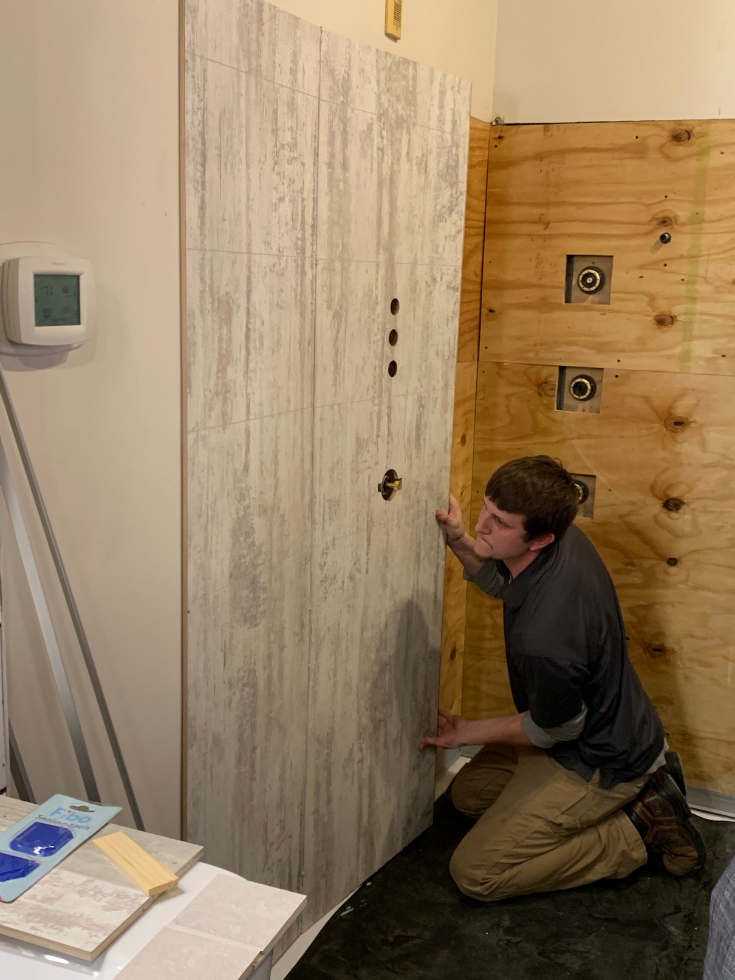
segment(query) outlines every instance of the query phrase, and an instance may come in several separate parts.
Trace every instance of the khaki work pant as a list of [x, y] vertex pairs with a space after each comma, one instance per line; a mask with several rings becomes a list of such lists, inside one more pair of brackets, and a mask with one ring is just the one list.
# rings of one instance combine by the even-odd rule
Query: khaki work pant
[[457, 848], [450, 862], [450, 872], [462, 893], [486, 902], [543, 891], [569, 889], [602, 878], [623, 878], [648, 861], [645, 845], [630, 819], [619, 809], [636, 797], [647, 780], [646, 776], [605, 790], [599, 786], [599, 772], [589, 781], [559, 765], [542, 749], [495, 745], [485, 747], [457, 774], [451, 789], [453, 804], [466, 815], [479, 818]]

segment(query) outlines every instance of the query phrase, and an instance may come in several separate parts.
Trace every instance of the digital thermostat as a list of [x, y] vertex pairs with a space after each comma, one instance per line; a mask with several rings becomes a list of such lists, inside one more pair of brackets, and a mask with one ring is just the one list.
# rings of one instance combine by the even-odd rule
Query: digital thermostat
[[5, 337], [13, 345], [19, 345], [19, 352], [41, 353], [48, 348], [66, 348], [79, 345], [91, 337], [94, 325], [95, 309], [95, 292], [93, 271], [90, 262], [57, 251], [55, 255], [27, 255], [6, 260], [2, 266], [2, 309]]

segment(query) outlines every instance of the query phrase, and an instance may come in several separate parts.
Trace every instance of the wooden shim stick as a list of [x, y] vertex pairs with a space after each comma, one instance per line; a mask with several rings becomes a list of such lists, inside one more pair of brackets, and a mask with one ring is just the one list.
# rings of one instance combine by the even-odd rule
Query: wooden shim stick
[[94, 838], [93, 842], [129, 877], [149, 896], [155, 896], [178, 884], [178, 877], [121, 831], [98, 838]]

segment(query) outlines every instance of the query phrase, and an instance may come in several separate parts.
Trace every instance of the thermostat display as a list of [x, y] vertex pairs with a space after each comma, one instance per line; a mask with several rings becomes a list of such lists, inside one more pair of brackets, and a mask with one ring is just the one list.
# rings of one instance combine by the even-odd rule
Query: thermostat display
[[94, 326], [95, 304], [94, 274], [89, 261], [75, 258], [59, 250], [49, 255], [25, 255], [5, 261], [2, 266], [2, 315], [5, 335], [11, 346], [21, 353], [41, 353], [49, 348], [64, 349], [79, 345], [91, 337]]
[[35, 325], [40, 327], [79, 324], [81, 320], [80, 299], [80, 276], [65, 274], [43, 274], [35, 273], [34, 280]]

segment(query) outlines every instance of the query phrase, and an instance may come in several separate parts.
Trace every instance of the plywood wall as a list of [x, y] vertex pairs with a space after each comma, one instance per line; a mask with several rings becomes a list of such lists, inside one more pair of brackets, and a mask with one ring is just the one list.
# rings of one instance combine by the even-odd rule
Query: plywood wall
[[[259, 0], [191, 0], [187, 12], [186, 130], [189, 461], [189, 585], [188, 838], [204, 844], [207, 859], [256, 880], [308, 894], [301, 929], [314, 922], [429, 825], [433, 806], [434, 758], [417, 744], [434, 723], [438, 701], [444, 544], [433, 513], [447, 498], [461, 273], [469, 124], [469, 83], [328, 33]], [[390, 467], [404, 480], [394, 500], [384, 501], [377, 487]]]
[[[470, 516], [479, 340], [480, 334], [483, 247], [484, 243], [488, 161], [491, 125], [473, 117], [470, 122], [470, 135], [459, 330], [456, 373], [450, 486], [466, 517]], [[451, 550], [447, 548], [442, 631], [441, 706], [454, 713], [461, 713], [466, 614], [467, 583], [463, 577], [463, 567]]]
[[[735, 278], [735, 203], [730, 176], [735, 155], [735, 122], [675, 122], [509, 127], [493, 129], [491, 140], [473, 484], [473, 517], [478, 513], [487, 476], [500, 464], [519, 455], [544, 452], [558, 457], [573, 471], [597, 475], [595, 519], [578, 519], [611, 570], [623, 608], [633, 661], [665, 725], [670, 744], [682, 753], [690, 782], [725, 793], [735, 793], [735, 506], [731, 498], [735, 477]], [[464, 710], [472, 717], [512, 710], [504, 664], [501, 604], [469, 587], [464, 676]], [[568, 254], [614, 255], [610, 305], [564, 304], [564, 270]], [[559, 364], [605, 368], [600, 415], [558, 412], [555, 397]], [[664, 246], [658, 236], [667, 230], [673, 239]]]

